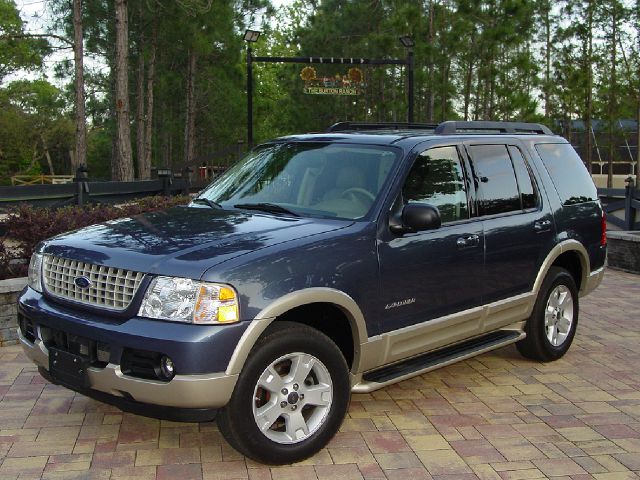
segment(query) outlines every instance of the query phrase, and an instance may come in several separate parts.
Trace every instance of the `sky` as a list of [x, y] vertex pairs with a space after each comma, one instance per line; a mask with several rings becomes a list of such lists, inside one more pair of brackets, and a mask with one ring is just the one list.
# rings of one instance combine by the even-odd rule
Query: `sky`
[[[28, 33], [44, 33], [47, 25], [51, 18], [47, 0], [15, 0], [16, 6], [25, 24], [25, 31]], [[46, 70], [46, 75], [48, 80], [55, 85], [62, 86], [62, 81], [58, 79], [54, 78], [54, 66], [61, 61], [73, 59], [73, 51], [70, 49], [57, 51], [45, 58]], [[9, 77], [8, 80], [22, 78], [35, 78], [37, 74], [27, 74], [21, 72]], [[272, 5], [279, 7], [292, 3], [293, 0], [271, 0]], [[86, 59], [87, 68], [99, 68], [101, 65], [99, 61]], [[255, 28], [260, 26], [252, 25]]]

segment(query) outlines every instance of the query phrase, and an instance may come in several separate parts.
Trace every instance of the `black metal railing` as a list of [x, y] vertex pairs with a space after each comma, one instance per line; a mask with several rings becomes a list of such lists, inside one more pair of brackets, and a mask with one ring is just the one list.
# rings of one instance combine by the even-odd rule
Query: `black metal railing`
[[[640, 222], [638, 222], [640, 207], [640, 191], [634, 184], [634, 178], [630, 177], [626, 180], [627, 186], [621, 189], [598, 188], [598, 194], [603, 204], [605, 212], [607, 213], [607, 221], [617, 227], [627, 231], [640, 230]], [[616, 215], [617, 212], [623, 212], [623, 215]]]
[[58, 207], [68, 205], [83, 205], [87, 203], [120, 203], [147, 196], [160, 195], [170, 196], [189, 193], [191, 186], [191, 169], [186, 169], [182, 172], [174, 173], [169, 170], [158, 170], [158, 179], [126, 182], [108, 181], [98, 181], [90, 179], [86, 167], [81, 166], [77, 170], [72, 183], [51, 185], [0, 186], [0, 211], [9, 207], [22, 203], [38, 206]]

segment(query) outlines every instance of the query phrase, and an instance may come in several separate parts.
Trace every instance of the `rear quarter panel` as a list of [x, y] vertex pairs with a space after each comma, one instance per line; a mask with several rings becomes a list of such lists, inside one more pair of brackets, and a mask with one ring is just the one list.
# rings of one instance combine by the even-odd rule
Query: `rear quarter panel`
[[556, 243], [571, 239], [576, 240], [584, 246], [589, 256], [591, 272], [604, 266], [606, 255], [606, 249], [600, 246], [601, 234], [601, 222], [603, 211], [600, 201], [591, 201], [569, 205], [563, 205], [560, 196], [548, 171], [535, 147], [540, 144], [555, 143], [569, 143], [561, 138], [537, 137], [526, 142], [528, 151], [540, 178], [552, 211], [557, 233]]

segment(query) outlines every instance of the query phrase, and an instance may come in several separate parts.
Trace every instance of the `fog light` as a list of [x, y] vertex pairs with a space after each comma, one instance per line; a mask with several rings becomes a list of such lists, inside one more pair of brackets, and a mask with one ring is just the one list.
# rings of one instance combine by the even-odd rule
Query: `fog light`
[[110, 359], [110, 347], [108, 344], [102, 343], [101, 342], [97, 344], [96, 352], [97, 360], [104, 363], [108, 363]]
[[167, 355], [163, 355], [160, 360], [160, 366], [162, 374], [165, 378], [169, 380], [173, 378], [175, 374], [174, 365], [171, 359]]

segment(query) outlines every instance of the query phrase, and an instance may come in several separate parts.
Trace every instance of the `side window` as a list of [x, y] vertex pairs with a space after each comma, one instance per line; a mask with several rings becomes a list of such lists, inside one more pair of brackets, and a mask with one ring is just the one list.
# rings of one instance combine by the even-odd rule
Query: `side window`
[[491, 215], [521, 210], [520, 197], [514, 171], [506, 145], [471, 145], [470, 150], [478, 183], [479, 201], [479, 215]]
[[529, 209], [536, 208], [537, 204], [537, 193], [532, 180], [531, 174], [520, 149], [514, 146], [508, 146], [514, 168], [520, 193], [522, 205], [522, 209], [526, 210]]
[[564, 205], [569, 205], [598, 200], [597, 190], [589, 173], [585, 166], [571, 145], [562, 143], [564, 144], [537, 144], [535, 147], [552, 179], [554, 185]]
[[451, 222], [469, 218], [468, 206], [462, 165], [456, 147], [452, 146], [432, 148], [421, 153], [417, 158], [406, 180], [403, 190], [403, 198], [406, 203], [426, 203], [436, 206], [440, 211], [442, 223]]

